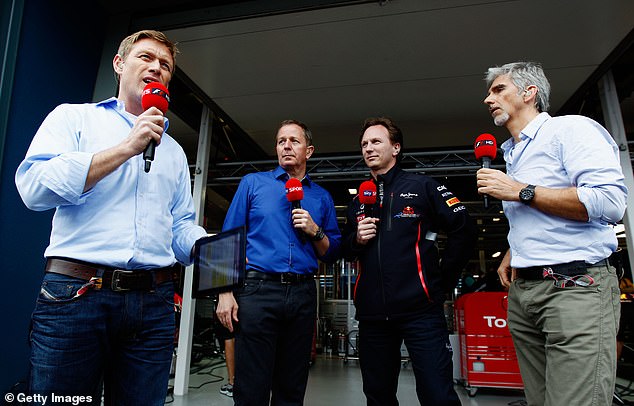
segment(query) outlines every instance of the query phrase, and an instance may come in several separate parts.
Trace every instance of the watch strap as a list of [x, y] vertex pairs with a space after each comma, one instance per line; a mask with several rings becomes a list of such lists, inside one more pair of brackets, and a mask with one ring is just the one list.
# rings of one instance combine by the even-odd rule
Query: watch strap
[[325, 234], [322, 228], [323, 227], [319, 227], [316, 233], [312, 238], [313, 241], [318, 241], [322, 240], [325, 236]]

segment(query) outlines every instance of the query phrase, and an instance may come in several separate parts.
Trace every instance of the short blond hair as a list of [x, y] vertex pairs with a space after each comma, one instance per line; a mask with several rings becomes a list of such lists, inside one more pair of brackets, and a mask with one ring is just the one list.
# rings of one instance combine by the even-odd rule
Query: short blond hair
[[137, 42], [142, 39], [147, 38], [153, 39], [165, 45], [168, 49], [175, 63], [177, 53], [179, 53], [175, 43], [168, 39], [164, 33], [154, 30], [142, 30], [128, 36], [121, 41], [117, 54], [120, 55], [123, 60], [125, 60], [133, 46]]

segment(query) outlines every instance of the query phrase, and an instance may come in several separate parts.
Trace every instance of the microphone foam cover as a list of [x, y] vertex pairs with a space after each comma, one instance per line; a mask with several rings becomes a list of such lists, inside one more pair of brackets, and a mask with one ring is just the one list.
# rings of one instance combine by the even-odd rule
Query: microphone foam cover
[[495, 159], [497, 152], [497, 145], [495, 137], [492, 135], [487, 133], [483, 133], [476, 138], [474, 145], [474, 151], [476, 159], [480, 160], [485, 157], [489, 157], [491, 160]]
[[145, 87], [143, 91], [141, 100], [143, 109], [146, 110], [151, 107], [155, 107], [159, 109], [164, 115], [167, 111], [170, 100], [168, 90], [165, 86], [158, 82], [149, 82]]
[[361, 204], [367, 204], [372, 205], [376, 203], [376, 197], [377, 191], [376, 186], [374, 182], [368, 180], [363, 182], [360, 186], [359, 191], [359, 200]]
[[300, 180], [295, 178], [291, 178], [285, 183], [286, 192], [286, 196], [287, 200], [291, 202], [296, 201], [302, 200], [304, 196], [303, 189], [302, 185]]

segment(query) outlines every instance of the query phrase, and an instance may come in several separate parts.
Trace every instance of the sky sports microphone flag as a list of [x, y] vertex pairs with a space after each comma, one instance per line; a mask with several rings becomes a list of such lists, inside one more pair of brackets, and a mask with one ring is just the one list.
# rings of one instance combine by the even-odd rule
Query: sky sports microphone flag
[[364, 205], [364, 217], [373, 217], [373, 208], [376, 202], [377, 196], [377, 189], [375, 183], [369, 180], [362, 182], [359, 188], [359, 202]]
[[[301, 201], [304, 196], [303, 188], [300, 180], [295, 178], [289, 178], [285, 185], [286, 197], [288, 201], [292, 203], [292, 209], [301, 209]], [[306, 240], [303, 231], [299, 230], [296, 230], [299, 238], [303, 244]], [[291, 226], [293, 226], [292, 219], [291, 220]]]
[[301, 208], [301, 201], [304, 197], [303, 188], [300, 180], [293, 178], [289, 178], [285, 185], [286, 193], [286, 197], [288, 201], [292, 203], [293, 209]]
[[[491, 161], [496, 158], [497, 150], [497, 145], [496, 140], [494, 136], [488, 133], [483, 133], [476, 138], [474, 145], [474, 153], [477, 160], [481, 162], [482, 168], [490, 168]], [[488, 195], [484, 194], [483, 197], [484, 207], [488, 209]]]
[[[156, 107], [164, 114], [167, 112], [170, 100], [168, 90], [165, 86], [158, 82], [150, 82], [145, 87], [142, 93], [142, 98], [141, 100], [143, 109], [147, 110], [151, 107]], [[145, 162], [145, 166], [144, 169], [146, 173], [150, 171], [151, 163], [154, 159], [155, 154], [156, 142], [152, 140], [148, 144], [143, 154], [143, 158]]]

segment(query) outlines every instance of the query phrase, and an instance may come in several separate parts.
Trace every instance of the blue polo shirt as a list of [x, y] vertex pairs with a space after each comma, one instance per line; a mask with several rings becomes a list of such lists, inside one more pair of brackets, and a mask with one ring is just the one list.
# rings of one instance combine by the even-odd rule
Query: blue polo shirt
[[249, 174], [243, 177], [230, 206], [223, 225], [223, 231], [240, 226], [247, 225], [247, 269], [271, 273], [280, 273], [291, 272], [301, 274], [316, 273], [319, 259], [326, 262], [332, 262], [338, 259], [341, 237], [337, 222], [334, 204], [331, 196], [327, 191], [315, 183], [306, 175], [302, 182], [304, 198], [301, 202], [301, 207], [309, 212], [314, 222], [323, 229], [329, 240], [330, 247], [323, 257], [318, 257], [309, 238], [301, 240], [297, 230], [293, 228], [291, 219], [292, 205], [286, 198], [285, 185], [289, 177], [282, 167], [278, 166], [275, 170]]

